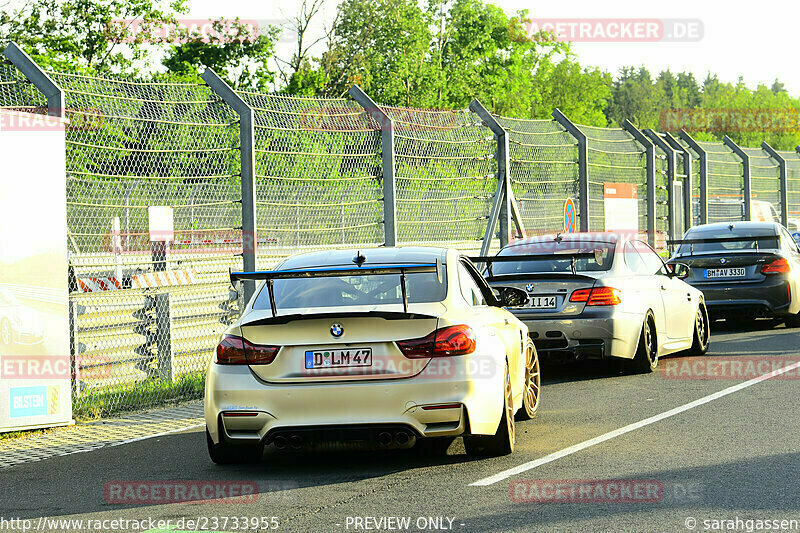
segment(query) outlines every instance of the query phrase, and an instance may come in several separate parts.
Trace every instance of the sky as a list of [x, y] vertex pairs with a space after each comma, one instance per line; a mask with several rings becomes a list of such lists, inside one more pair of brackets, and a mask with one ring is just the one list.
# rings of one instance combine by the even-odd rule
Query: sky
[[[774, 0], [766, 4], [741, 4], [716, 0], [672, 0], [668, 2], [577, 0], [561, 1], [495, 0], [490, 2], [510, 13], [526, 8], [533, 19], [591, 19], [602, 18], [691, 20], [693, 26], [681, 25], [686, 28], [702, 27], [702, 38], [689, 42], [575, 42], [573, 48], [583, 65], [596, 66], [615, 75], [622, 66], [644, 65], [654, 74], [669, 67], [673, 72], [690, 71], [701, 82], [710, 71], [718, 74], [721, 81], [736, 82], [741, 75], [751, 89], [760, 83], [769, 86], [778, 77], [792, 96], [800, 96], [800, 68], [796, 67], [800, 25], [800, 3], [795, 0]], [[236, 17], [278, 21], [294, 14], [299, 8], [300, 0], [225, 0], [191, 0], [191, 17]], [[329, 0], [316, 28], [318, 34], [325, 23], [334, 17], [336, 0]], [[279, 53], [291, 55], [291, 43], [280, 43]]]

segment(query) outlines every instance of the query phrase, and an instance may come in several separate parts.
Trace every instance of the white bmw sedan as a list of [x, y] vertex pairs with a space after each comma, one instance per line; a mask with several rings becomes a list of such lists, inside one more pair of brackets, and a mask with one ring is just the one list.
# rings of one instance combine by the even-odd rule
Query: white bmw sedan
[[[210, 458], [219, 464], [261, 457], [264, 445], [293, 449], [324, 441], [369, 441], [378, 446], [403, 448], [462, 436], [469, 455], [503, 455], [514, 451], [516, 419], [532, 418], [538, 409], [540, 384], [539, 363], [526, 326], [506, 310], [472, 263], [455, 250], [432, 248], [380, 248], [316, 252], [288, 258], [274, 271], [233, 273], [232, 280], [262, 280], [240, 319], [226, 330], [208, 367], [205, 392], [205, 417]], [[525, 298], [524, 290], [508, 295]]]

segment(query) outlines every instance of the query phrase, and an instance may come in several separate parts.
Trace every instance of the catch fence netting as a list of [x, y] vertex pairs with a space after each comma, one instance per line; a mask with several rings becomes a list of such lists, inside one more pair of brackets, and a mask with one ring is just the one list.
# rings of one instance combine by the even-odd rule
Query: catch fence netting
[[776, 161], [760, 148], [741, 148], [749, 158], [750, 164], [751, 198], [752, 203], [761, 202], [767, 202], [774, 210], [775, 217], [780, 221], [781, 211], [780, 174], [780, 168], [778, 162]]
[[[74, 329], [72, 348], [74, 363], [74, 410], [80, 416], [91, 416], [128, 407], [140, 408], [178, 398], [199, 397], [202, 393], [204, 371], [220, 333], [236, 314], [225, 277], [227, 270], [241, 265], [242, 235], [237, 117], [219, 97], [203, 84], [145, 82], [52, 72], [49, 76], [64, 90], [66, 119], [66, 171], [68, 246], [70, 253], [70, 308]], [[163, 249], [150, 242], [169, 238], [149, 232], [169, 232], [169, 226], [154, 223], [160, 210], [172, 224], [174, 236]]]
[[[629, 223], [632, 227], [626, 229], [648, 232], [647, 189], [647, 164], [646, 149], [627, 131], [621, 128], [604, 128], [582, 125], [577, 125], [587, 139], [589, 186], [589, 227], [591, 231], [604, 231], [610, 223], [616, 229], [622, 229], [621, 224]], [[666, 185], [664, 160], [658, 157], [660, 150], [656, 158], [655, 176], [656, 190], [656, 229], [655, 242], [658, 248], [665, 247], [666, 229], [666, 212], [658, 202], [666, 200]], [[619, 197], [635, 200], [636, 210], [629, 222], [617, 219], [621, 211], [615, 208], [606, 200]], [[627, 190], [623, 190], [625, 185], [632, 186]]]
[[[499, 122], [508, 133], [509, 139], [510, 179], [527, 235], [537, 235], [564, 231], [564, 204], [566, 198], [573, 198], [579, 206], [578, 142], [555, 120], [528, 120], [496, 116]], [[576, 226], [580, 227], [581, 212], [577, 212]]]
[[497, 187], [496, 141], [492, 133], [473, 112], [465, 110], [438, 110], [384, 106], [380, 108], [391, 118], [394, 130], [396, 201], [398, 242], [405, 245], [415, 244], [456, 246], [469, 252], [480, 250]]
[[46, 110], [47, 104], [45, 97], [36, 88], [13, 64], [0, 60], [0, 108], [14, 110], [38, 113], [42, 113]]
[[240, 95], [255, 112], [255, 164], [257, 231], [259, 236], [258, 261], [260, 267], [269, 267], [281, 258], [300, 252], [332, 246], [383, 245], [383, 203], [380, 134], [380, 127], [355, 101], [343, 99], [303, 98], [239, 91]]
[[706, 153], [708, 169], [707, 179], [708, 205], [707, 217], [709, 223], [743, 220], [745, 215], [744, 204], [744, 189], [743, 166], [741, 158], [734, 153], [731, 148], [722, 143], [706, 142], [697, 142], [701, 149]]
[[786, 161], [787, 197], [789, 226], [792, 231], [800, 231], [800, 153], [797, 151], [778, 151], [779, 155]]

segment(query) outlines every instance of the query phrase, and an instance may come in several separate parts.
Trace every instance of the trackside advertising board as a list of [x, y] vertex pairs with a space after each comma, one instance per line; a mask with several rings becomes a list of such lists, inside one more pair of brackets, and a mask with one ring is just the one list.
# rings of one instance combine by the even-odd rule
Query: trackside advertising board
[[0, 247], [0, 432], [68, 424], [72, 421], [67, 272], [67, 247], [64, 121], [58, 118], [6, 110], [0, 110]]

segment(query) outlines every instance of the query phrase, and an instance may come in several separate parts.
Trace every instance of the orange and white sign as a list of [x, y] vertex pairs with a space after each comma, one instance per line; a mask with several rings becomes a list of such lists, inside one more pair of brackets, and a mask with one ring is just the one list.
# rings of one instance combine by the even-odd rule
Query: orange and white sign
[[638, 189], [635, 184], [625, 183], [604, 183], [604, 195], [605, 231], [632, 230], [637, 230], [639, 226], [638, 197]]

